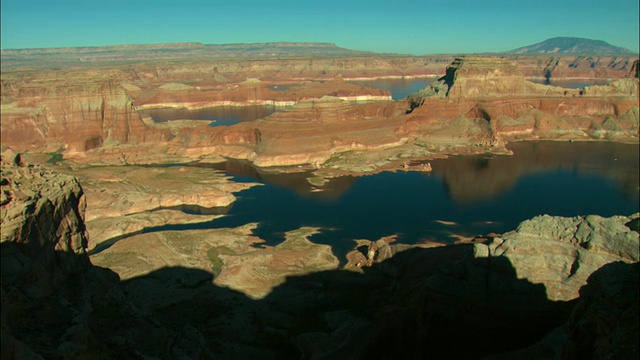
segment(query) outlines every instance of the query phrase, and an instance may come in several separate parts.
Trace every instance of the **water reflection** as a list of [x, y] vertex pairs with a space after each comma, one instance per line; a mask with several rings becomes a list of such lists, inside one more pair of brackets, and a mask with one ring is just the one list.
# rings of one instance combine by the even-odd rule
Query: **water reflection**
[[[433, 174], [390, 172], [365, 177], [332, 179], [328, 184], [344, 180], [339, 187], [340, 195], [328, 202], [313, 196], [300, 196], [301, 189], [311, 187], [300, 180], [288, 184], [280, 180], [242, 193], [231, 213], [237, 215], [238, 224], [249, 220], [262, 222], [255, 233], [272, 244], [280, 243], [283, 232], [302, 226], [318, 226], [328, 230], [313, 237], [314, 242], [332, 244], [337, 255], [347, 252], [352, 243], [344, 240], [361, 238], [372, 239], [398, 234], [398, 241], [409, 243], [432, 241], [452, 242], [460, 237], [495, 232], [499, 233], [515, 228], [520, 221], [542, 214], [569, 216], [596, 214], [607, 216], [618, 214], [630, 214], [638, 211], [638, 146], [608, 143], [521, 142], [510, 145], [515, 156], [501, 156], [456, 157], [431, 162], [434, 168]], [[302, 179], [307, 174], [297, 174], [291, 178]], [[295, 192], [287, 187], [295, 183]]]
[[355, 246], [354, 239], [378, 239], [384, 236], [397, 235], [397, 241], [404, 243], [439, 242], [451, 243], [461, 238], [493, 232], [501, 233], [515, 228], [519, 222], [543, 214], [570, 216], [593, 214], [608, 216], [619, 214], [628, 215], [639, 211], [639, 145], [599, 142], [522, 142], [508, 145], [514, 152], [514, 156], [492, 156], [456, 157], [432, 161], [433, 173], [401, 172], [387, 172], [365, 177], [344, 177], [332, 179], [324, 186], [326, 192], [316, 193], [307, 179], [311, 174], [305, 171], [283, 174], [256, 168], [242, 162], [207, 165], [234, 175], [237, 181], [259, 181], [265, 184], [236, 193], [238, 199], [228, 211], [228, 216], [206, 223], [160, 227], [149, 231], [235, 227], [254, 222], [261, 224], [253, 232], [272, 246], [283, 241], [285, 232], [305, 226], [319, 227], [324, 231], [311, 237], [314, 242], [331, 245], [335, 255], [341, 258]]

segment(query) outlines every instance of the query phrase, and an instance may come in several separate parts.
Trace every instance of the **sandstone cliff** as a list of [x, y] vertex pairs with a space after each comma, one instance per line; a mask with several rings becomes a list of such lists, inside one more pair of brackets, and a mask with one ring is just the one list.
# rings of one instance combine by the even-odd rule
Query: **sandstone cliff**
[[[633, 78], [622, 79], [605, 86], [594, 86], [581, 89], [565, 89], [534, 84], [526, 81], [518, 68], [508, 61], [484, 58], [464, 57], [456, 60], [447, 70], [446, 75], [428, 89], [410, 96], [412, 107], [405, 126], [427, 138], [425, 142], [434, 141], [433, 137], [453, 137], [461, 135], [460, 125], [451, 129], [454, 120], [461, 123], [460, 116], [477, 121], [485, 127], [484, 134], [479, 140], [494, 144], [520, 139], [608, 139], [638, 141], [638, 80]], [[446, 88], [446, 98], [441, 96]]]
[[[637, 113], [638, 78], [625, 78], [633, 69], [634, 57], [531, 57], [515, 55], [511, 57], [466, 57], [457, 59], [445, 70], [450, 57], [379, 57], [320, 59], [183, 61], [172, 63], [148, 62], [119, 66], [116, 62], [96, 68], [72, 68], [2, 71], [2, 146], [18, 150], [62, 153], [64, 157], [84, 162], [135, 163], [162, 162], [180, 162], [221, 155], [241, 159], [253, 159], [262, 166], [311, 163], [319, 165], [344, 151], [375, 152], [409, 143], [424, 146], [443, 144], [450, 148], [480, 144], [481, 151], [504, 151], [503, 142], [521, 139], [602, 139], [618, 141], [638, 141]], [[214, 130], [177, 123], [172, 127], [155, 126], [152, 121], [145, 123], [136, 110], [148, 107], [172, 107], [197, 108], [227, 104], [237, 106], [263, 104], [295, 106], [291, 111], [274, 114], [271, 120]], [[309, 100], [320, 105], [323, 95], [348, 100], [390, 100], [387, 92], [356, 86], [341, 79], [430, 76], [446, 75], [408, 104], [404, 100], [365, 107], [360, 104], [341, 104], [333, 110], [309, 107]], [[529, 83], [524, 77], [573, 77], [624, 78], [607, 86], [567, 89]], [[314, 121], [319, 127], [311, 139], [302, 127], [299, 138], [281, 142], [269, 140], [290, 138], [294, 132], [280, 126], [288, 117], [292, 121]], [[391, 157], [405, 156], [404, 150], [398, 149]], [[330, 119], [342, 117], [342, 125]]]
[[15, 150], [33, 150], [48, 151], [65, 150], [69, 153], [83, 153], [104, 146], [166, 142], [171, 138], [170, 132], [148, 128], [134, 109], [131, 99], [117, 80], [110, 77], [111, 73], [97, 75], [90, 72], [71, 72], [64, 74], [56, 72], [45, 72], [25, 77], [3, 76], [2, 103], [2, 130], [3, 147], [9, 147]]

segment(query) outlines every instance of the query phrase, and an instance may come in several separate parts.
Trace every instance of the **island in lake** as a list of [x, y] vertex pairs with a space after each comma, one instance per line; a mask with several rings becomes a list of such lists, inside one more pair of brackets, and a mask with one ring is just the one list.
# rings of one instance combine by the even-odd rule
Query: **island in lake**
[[361, 358], [486, 357], [529, 358], [633, 357], [638, 355], [639, 210], [639, 62], [637, 54], [586, 39], [558, 38], [502, 54], [410, 56], [355, 51], [321, 43], [279, 43], [240, 45], [171, 44], [53, 49], [2, 50], [2, 358]]

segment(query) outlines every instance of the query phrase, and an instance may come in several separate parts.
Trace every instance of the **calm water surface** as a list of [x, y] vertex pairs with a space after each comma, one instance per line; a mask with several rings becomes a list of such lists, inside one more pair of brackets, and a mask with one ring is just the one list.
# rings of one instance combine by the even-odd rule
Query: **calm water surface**
[[436, 78], [414, 78], [410, 79], [387, 79], [365, 80], [349, 80], [348, 82], [356, 85], [368, 87], [381, 90], [387, 90], [391, 91], [393, 100], [401, 99], [412, 93], [422, 89], [427, 86], [432, 82], [436, 81]]
[[202, 120], [210, 123], [211, 126], [226, 126], [235, 124], [240, 122], [253, 121], [267, 116], [282, 108], [280, 107], [264, 105], [252, 105], [248, 106], [220, 106], [193, 110], [185, 109], [175, 109], [169, 108], [140, 110], [141, 116], [147, 116], [152, 118], [154, 122], [164, 122], [174, 120]]
[[384, 236], [397, 235], [400, 243], [415, 243], [434, 241], [452, 243], [459, 236], [470, 236], [494, 232], [501, 233], [515, 228], [519, 222], [543, 214], [570, 216], [593, 214], [608, 216], [619, 214], [628, 215], [639, 211], [639, 146], [599, 142], [523, 142], [510, 144], [514, 156], [493, 156], [489, 155], [460, 157], [431, 161], [433, 172], [428, 174], [412, 172], [387, 172], [365, 177], [344, 177], [333, 179], [323, 186], [324, 192], [314, 192], [306, 179], [311, 174], [303, 173], [281, 175], [253, 168], [247, 164], [235, 162], [218, 165], [218, 169], [233, 175], [237, 181], [258, 181], [265, 184], [237, 193], [238, 199], [228, 212], [228, 216], [205, 224], [160, 227], [152, 230], [234, 227], [251, 222], [261, 223], [254, 233], [274, 246], [284, 240], [284, 232], [307, 226], [321, 227], [323, 231], [311, 238], [314, 242], [332, 245], [335, 255], [342, 256], [354, 246], [352, 239], [377, 239]]

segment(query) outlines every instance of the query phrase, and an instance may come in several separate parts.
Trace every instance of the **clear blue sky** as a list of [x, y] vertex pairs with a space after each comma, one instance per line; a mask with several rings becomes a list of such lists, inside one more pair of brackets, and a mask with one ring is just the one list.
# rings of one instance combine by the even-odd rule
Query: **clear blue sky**
[[422, 55], [440, 53], [471, 53], [504, 51], [539, 42], [551, 37], [564, 36], [582, 37], [605, 41], [638, 52], [638, 0], [443, 0], [439, 1], [411, 0], [400, 1], [388, 0], [349, 1], [321, 0], [310, 2], [299, 0], [290, 1], [242, 0], [217, 1], [193, 0], [103, 0], [99, 1], [41, 0], [1, 0], [1, 45], [3, 49], [181, 42], [199, 42], [210, 44], [294, 41], [332, 42], [339, 46], [353, 49]]

